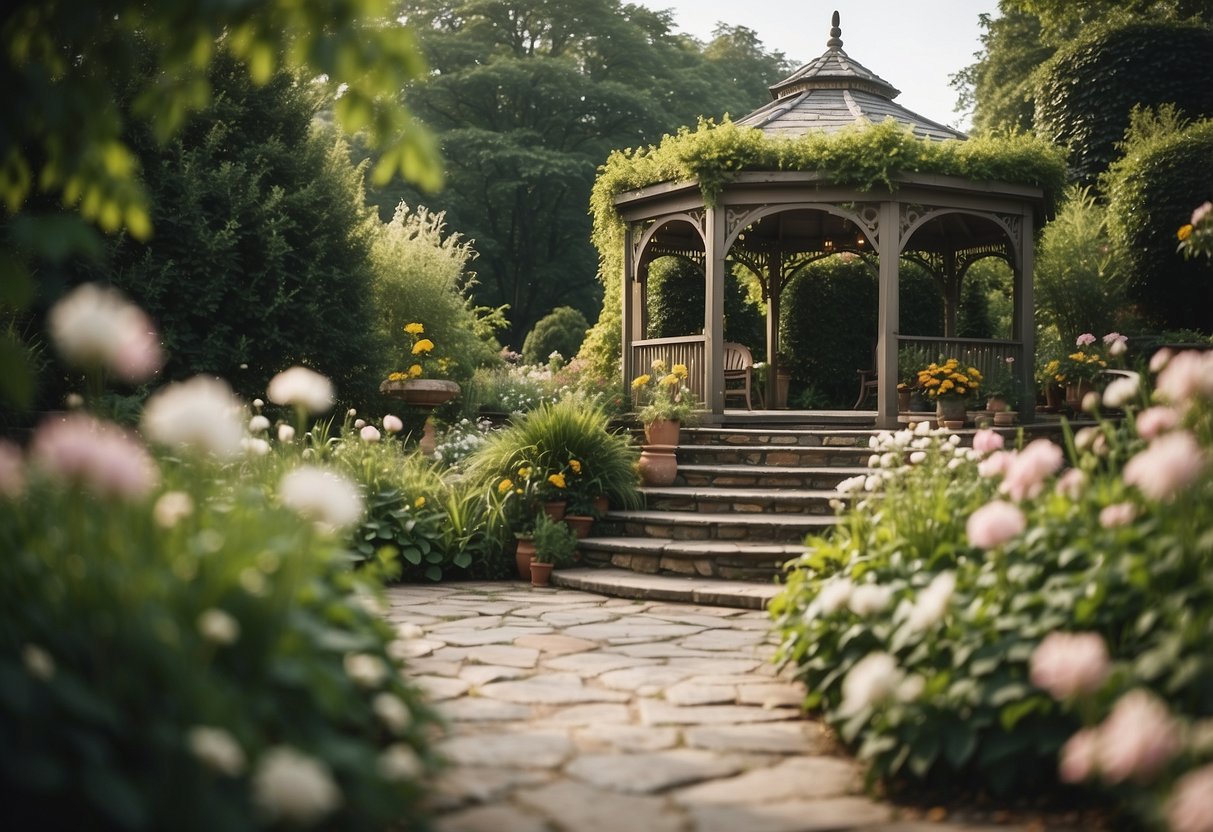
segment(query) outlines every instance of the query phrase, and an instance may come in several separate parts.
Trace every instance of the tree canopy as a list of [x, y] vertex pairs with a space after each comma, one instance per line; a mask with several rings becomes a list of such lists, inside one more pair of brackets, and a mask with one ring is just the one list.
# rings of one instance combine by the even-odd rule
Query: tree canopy
[[[425, 203], [445, 212], [451, 225], [473, 241], [478, 252], [476, 302], [491, 307], [506, 305], [511, 326], [504, 338], [517, 349], [534, 323], [556, 306], [573, 306], [588, 315], [597, 313], [601, 292], [595, 277], [599, 261], [589, 240], [591, 222], [585, 211], [596, 170], [614, 148], [644, 145], [704, 114], [747, 113], [767, 100], [765, 86], [785, 76], [789, 66], [783, 55], [766, 51], [751, 29], [721, 26], [707, 46], [672, 30], [670, 14], [612, 0], [401, 0], [399, 10], [416, 30], [433, 71], [425, 80], [409, 85], [404, 99], [438, 133], [447, 164], [449, 187]], [[370, 193], [382, 212], [389, 211], [402, 199], [415, 205], [422, 197], [410, 188], [388, 188]]]

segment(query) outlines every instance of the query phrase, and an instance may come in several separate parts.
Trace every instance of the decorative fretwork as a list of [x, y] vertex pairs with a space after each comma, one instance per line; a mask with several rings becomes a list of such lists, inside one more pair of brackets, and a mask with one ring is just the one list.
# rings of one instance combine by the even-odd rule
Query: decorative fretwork
[[1017, 252], [1021, 249], [1022, 243], [1022, 216], [1015, 214], [998, 214], [997, 217], [1005, 226], [1010, 237], [1010, 243], [1012, 247], [1012, 251]]
[[879, 227], [880, 207], [878, 203], [839, 203], [837, 207], [847, 212], [848, 217], [863, 229], [866, 236], [873, 246], [877, 246], [879, 239]]
[[641, 255], [643, 242], [648, 232], [655, 224], [657, 220], [647, 220], [630, 224], [627, 229], [628, 239], [628, 243], [631, 247], [633, 263], [639, 263]]
[[1013, 266], [1016, 261], [1010, 243], [1004, 244], [993, 244], [971, 247], [957, 252], [957, 272], [962, 275], [966, 273], [969, 267], [979, 260], [989, 257], [996, 257], [1002, 259]]
[[899, 231], [900, 248], [904, 249], [907, 242], [909, 230], [932, 213], [936, 213], [938, 209], [933, 209], [917, 204], [904, 204], [900, 204]]
[[747, 205], [745, 206], [731, 206], [726, 209], [725, 216], [725, 233], [726, 239], [732, 238], [735, 232], [748, 226], [753, 222], [750, 218], [766, 209], [767, 205]]
[[705, 209], [698, 208], [686, 212], [686, 216], [689, 217], [699, 230], [704, 240], [708, 238], [706, 220], [707, 213]]
[[669, 246], [665, 245], [654, 245], [649, 247], [648, 258], [649, 262], [665, 256], [677, 257], [702, 267], [705, 263], [705, 252], [701, 249]]
[[769, 298], [769, 281], [770, 267], [773, 254], [770, 250], [762, 249], [740, 249], [735, 247], [729, 254], [729, 260], [744, 266], [754, 274], [761, 286], [763, 301]]

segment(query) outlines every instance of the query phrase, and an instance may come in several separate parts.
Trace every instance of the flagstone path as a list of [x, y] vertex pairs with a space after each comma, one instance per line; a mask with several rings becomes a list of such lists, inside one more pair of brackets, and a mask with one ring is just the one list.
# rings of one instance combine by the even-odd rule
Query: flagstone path
[[834, 744], [822, 726], [801, 713], [802, 687], [779, 675], [770, 660], [774, 650], [767, 615], [757, 610], [615, 598], [569, 589], [536, 589], [520, 582], [391, 587], [388, 618], [408, 636], [409, 672], [450, 723], [438, 747], [453, 764], [432, 794], [440, 832], [803, 832], [856, 829], [871, 832], [950, 832], [1000, 829], [1043, 830], [1044, 825], [977, 825], [949, 820], [941, 808], [929, 813], [894, 808], [864, 795], [859, 766]]

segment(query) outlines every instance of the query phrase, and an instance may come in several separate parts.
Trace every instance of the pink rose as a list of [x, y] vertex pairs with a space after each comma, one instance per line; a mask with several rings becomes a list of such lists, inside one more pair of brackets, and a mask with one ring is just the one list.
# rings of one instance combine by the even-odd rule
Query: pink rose
[[1098, 763], [1102, 778], [1110, 783], [1119, 783], [1129, 779], [1142, 783], [1149, 782], [1182, 749], [1178, 726], [1164, 704], [1155, 695], [1138, 688], [1122, 696], [1099, 730]]
[[1057, 445], [1046, 439], [1037, 439], [1030, 443], [1019, 453], [1009, 465], [999, 490], [1017, 501], [1037, 496], [1042, 491], [1044, 479], [1059, 470], [1064, 460], [1062, 450]]
[[1187, 773], [1178, 781], [1167, 805], [1167, 816], [1170, 823], [1171, 832], [1213, 832], [1213, 763]]
[[1059, 776], [1063, 782], [1078, 783], [1091, 778], [1095, 772], [1098, 733], [1095, 729], [1085, 728], [1072, 735], [1062, 748], [1059, 766]]
[[966, 524], [966, 532], [971, 545], [984, 549], [988, 549], [1001, 545], [1022, 533], [1026, 527], [1026, 517], [1016, 505], [1003, 501], [992, 501], [974, 512], [969, 518]]
[[69, 414], [43, 423], [36, 432], [31, 447], [31, 461], [55, 477], [80, 485], [101, 496], [135, 500], [146, 496], [158, 482], [159, 471], [148, 451], [131, 433], [111, 423], [103, 422], [85, 414]]
[[1129, 501], [1109, 505], [1102, 509], [1099, 516], [1100, 525], [1107, 529], [1115, 528], [1129, 524], [1136, 516], [1136, 507]]
[[1095, 343], [1096, 337], [1091, 333], [1084, 333], [1076, 338], [1076, 345], [1080, 347], [1086, 346]]
[[1138, 434], [1146, 440], [1152, 440], [1162, 434], [1175, 428], [1179, 423], [1179, 415], [1175, 410], [1164, 406], [1155, 406], [1142, 411], [1136, 419], [1136, 426]]
[[1147, 448], [1131, 458], [1124, 468], [1124, 480], [1127, 484], [1136, 486], [1148, 498], [1161, 501], [1168, 501], [1179, 491], [1193, 482], [1203, 471], [1206, 461], [1204, 452], [1190, 432], [1176, 431], [1154, 439]]
[[1004, 438], [1001, 434], [989, 429], [983, 429], [978, 431], [974, 434], [973, 441], [973, 449], [981, 453], [988, 453], [1003, 449], [1005, 442]]
[[1103, 639], [1096, 633], [1068, 633], [1056, 631], [1049, 634], [1035, 649], [1030, 660], [1030, 677], [1033, 684], [1049, 693], [1056, 699], [1065, 700], [1081, 695], [1088, 695], [1097, 691], [1108, 677], [1110, 670], [1109, 658]]

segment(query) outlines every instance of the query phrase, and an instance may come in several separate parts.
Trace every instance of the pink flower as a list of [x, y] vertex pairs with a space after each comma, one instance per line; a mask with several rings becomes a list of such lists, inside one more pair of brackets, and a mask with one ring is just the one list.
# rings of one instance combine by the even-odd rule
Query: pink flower
[[1185, 408], [1195, 396], [1213, 397], [1213, 351], [1201, 352], [1189, 350], [1176, 354], [1159, 374], [1156, 384], [1156, 391], [1161, 398], [1173, 405]]
[[1140, 783], [1149, 782], [1181, 749], [1178, 726], [1163, 703], [1151, 693], [1138, 688], [1122, 696], [1099, 730], [1098, 761], [1102, 777], [1109, 783], [1119, 783], [1131, 778]]
[[1151, 358], [1149, 364], [1149, 370], [1153, 373], [1160, 373], [1167, 365], [1173, 356], [1173, 351], [1169, 348], [1162, 348], [1155, 352]]
[[1084, 333], [1076, 338], [1076, 345], [1080, 347], [1086, 346], [1095, 343], [1096, 337], [1091, 333]]
[[15, 498], [23, 493], [25, 485], [25, 466], [20, 448], [15, 444], [6, 440], [0, 440], [0, 497]]
[[372, 425], [365, 425], [361, 428], [360, 437], [363, 441], [371, 443], [379, 442], [381, 438], [381, 435], [378, 429]]
[[973, 449], [981, 453], [988, 453], [1003, 449], [1005, 442], [1004, 438], [1001, 434], [989, 429], [983, 429], [978, 431], [974, 434], [973, 441]]
[[1164, 406], [1155, 406], [1142, 411], [1136, 419], [1136, 426], [1138, 434], [1146, 440], [1151, 440], [1166, 432], [1175, 428], [1179, 422], [1179, 415], [1175, 410]]
[[981, 476], [988, 478], [1004, 475], [1015, 458], [1015, 452], [995, 451], [978, 464], [978, 471]]
[[44, 423], [36, 432], [31, 448], [31, 460], [53, 476], [82, 486], [102, 496], [134, 500], [145, 496], [158, 482], [159, 472], [149, 453], [131, 434], [115, 425], [99, 421], [85, 414], [70, 414]]
[[984, 549], [994, 548], [1014, 538], [1026, 529], [1026, 518], [1022, 511], [1012, 503], [997, 500], [989, 503], [976, 510], [968, 519], [966, 526], [967, 535], [971, 545]]
[[1100, 512], [1099, 521], [1102, 527], [1109, 529], [1127, 525], [1136, 517], [1136, 507], [1131, 502], [1122, 502], [1105, 506]]
[[[1171, 832], [1213, 832], [1213, 763], [1187, 773], [1178, 781], [1167, 805], [1167, 816], [1170, 824]], [[1207, 208], [1211, 203], [1204, 203]]]
[[1147, 448], [1131, 458], [1124, 468], [1124, 480], [1127, 484], [1136, 486], [1147, 497], [1154, 500], [1166, 501], [1172, 498], [1177, 492], [1190, 484], [1201, 474], [1206, 462], [1205, 454], [1191, 433], [1184, 431], [1175, 431], [1154, 439]]
[[93, 284], [83, 284], [55, 304], [48, 316], [49, 330], [58, 350], [69, 363], [88, 368], [103, 367], [125, 382], [138, 382], [148, 379], [162, 367], [163, 358], [157, 334], [149, 318], [140, 308], [132, 304], [118, 291]]
[[1196, 226], [1201, 224], [1213, 211], [1213, 202], [1205, 201], [1193, 211], [1190, 221], [1191, 225]]
[[384, 416], [383, 421], [384, 430], [389, 433], [397, 433], [403, 430], [403, 423], [401, 419], [395, 415], [389, 414]]
[[1035, 649], [1030, 660], [1030, 677], [1033, 684], [1046, 691], [1056, 699], [1065, 700], [1080, 695], [1088, 695], [1098, 690], [1106, 680], [1110, 671], [1109, 657], [1103, 639], [1096, 633], [1069, 633], [1053, 631]]
[[1072, 735], [1062, 748], [1058, 774], [1064, 783], [1078, 783], [1087, 780], [1094, 774], [1099, 737], [1095, 729], [1085, 728]]
[[1071, 468], [1064, 472], [1058, 480], [1056, 487], [1057, 492], [1067, 497], [1072, 500], [1076, 500], [1081, 494], [1083, 489], [1086, 485], [1086, 475], [1081, 469]]
[[1059, 447], [1047, 439], [1037, 439], [1027, 445], [1014, 459], [1008, 467], [999, 490], [1017, 501], [1037, 496], [1042, 489], [1045, 478], [1057, 471], [1063, 464], [1063, 453]]
[[1104, 335], [1102, 340], [1106, 346], [1118, 341], [1127, 341], [1127, 337], [1113, 331]]

